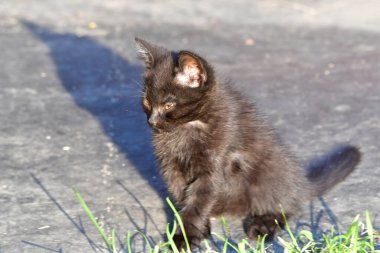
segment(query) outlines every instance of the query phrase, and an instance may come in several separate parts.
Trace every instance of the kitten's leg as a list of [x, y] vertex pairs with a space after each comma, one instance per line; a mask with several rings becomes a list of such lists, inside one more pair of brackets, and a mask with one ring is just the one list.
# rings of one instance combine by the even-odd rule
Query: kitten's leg
[[169, 192], [172, 194], [176, 203], [180, 203], [184, 198], [184, 196], [186, 185], [186, 181], [184, 177], [182, 172], [180, 171], [178, 167], [174, 167], [168, 171], [170, 171], [170, 173], [164, 173], [164, 177], [166, 182], [171, 182], [168, 185]]
[[[213, 196], [210, 184], [209, 179], [205, 177], [198, 177], [186, 190], [185, 198], [181, 204], [180, 202], [180, 209], [179, 213], [185, 228], [185, 233], [191, 248], [193, 249], [199, 245], [202, 240], [210, 235], [210, 224], [209, 217], [214, 204], [215, 199]], [[182, 233], [180, 229], [178, 229], [174, 237], [174, 241], [179, 249], [186, 249], [185, 241]]]
[[[277, 233], [280, 230], [285, 226], [285, 221], [281, 213], [274, 214], [272, 213], [262, 215], [250, 215], [245, 218], [243, 222], [244, 231], [251, 240], [257, 240], [259, 235], [262, 238], [266, 233], [267, 235], [265, 241], [269, 241], [274, 240]], [[288, 218], [291, 216], [287, 213], [286, 218]]]

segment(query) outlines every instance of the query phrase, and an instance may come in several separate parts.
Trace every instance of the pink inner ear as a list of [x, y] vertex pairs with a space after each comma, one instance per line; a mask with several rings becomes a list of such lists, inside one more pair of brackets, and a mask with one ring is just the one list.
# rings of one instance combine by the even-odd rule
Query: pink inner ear
[[176, 80], [179, 85], [195, 88], [200, 86], [201, 78], [202, 78], [201, 75], [200, 70], [196, 64], [189, 64], [185, 66], [184, 66], [183, 70], [176, 75]]

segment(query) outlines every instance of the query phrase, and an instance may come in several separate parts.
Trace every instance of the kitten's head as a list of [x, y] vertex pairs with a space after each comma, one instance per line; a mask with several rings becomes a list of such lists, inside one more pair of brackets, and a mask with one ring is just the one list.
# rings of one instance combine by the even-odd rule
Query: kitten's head
[[199, 56], [189, 51], [172, 52], [143, 40], [136, 37], [136, 44], [138, 52], [145, 63], [144, 86], [142, 96], [142, 105], [147, 117], [149, 125], [154, 129], [160, 131], [170, 131], [179, 126], [198, 119], [204, 115], [206, 107], [209, 101], [208, 98], [215, 84], [213, 71], [206, 61]]

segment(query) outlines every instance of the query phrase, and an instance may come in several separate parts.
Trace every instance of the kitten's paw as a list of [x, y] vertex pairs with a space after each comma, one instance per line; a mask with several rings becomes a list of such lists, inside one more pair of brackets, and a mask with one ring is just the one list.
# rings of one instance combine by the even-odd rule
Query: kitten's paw
[[[203, 229], [196, 228], [195, 226], [191, 225], [185, 225], [186, 237], [190, 250], [192, 251], [198, 248], [201, 244], [202, 240], [209, 237], [211, 232], [211, 225], [209, 220], [207, 220], [206, 225], [205, 223]], [[188, 248], [186, 241], [180, 229], [178, 228], [173, 238], [173, 240], [178, 250], [184, 249], [186, 251]]]
[[280, 229], [282, 229], [283, 225], [282, 216], [280, 215], [268, 214], [266, 215], [258, 215], [247, 217], [244, 222], [243, 226], [246, 233], [249, 238], [256, 241], [260, 237], [261, 239], [265, 235], [267, 235], [265, 239], [266, 242], [274, 240], [276, 235]]
[[[186, 251], [188, 248], [186, 244], [186, 242], [182, 234], [175, 234], [173, 238], [173, 240], [178, 250], [180, 251], [183, 249]], [[196, 249], [200, 244], [202, 239], [201, 237], [193, 236], [187, 236], [187, 240], [191, 251]]]
[[274, 238], [276, 233], [276, 229], [271, 226], [269, 226], [266, 224], [259, 222], [257, 223], [252, 223], [250, 227], [245, 231], [249, 239], [257, 241], [259, 237], [262, 238], [263, 238], [264, 235], [266, 235], [265, 241], [272, 241]]

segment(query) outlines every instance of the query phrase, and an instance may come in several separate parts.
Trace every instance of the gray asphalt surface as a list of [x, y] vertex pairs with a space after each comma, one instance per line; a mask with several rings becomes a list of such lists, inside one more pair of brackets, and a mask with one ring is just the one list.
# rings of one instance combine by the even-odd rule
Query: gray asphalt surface
[[[314, 155], [320, 155], [338, 143], [349, 142], [360, 147], [364, 155], [362, 164], [349, 178], [321, 199], [305, 205], [305, 209], [292, 223], [295, 229], [300, 225], [308, 226], [317, 234], [333, 225], [345, 228], [355, 216], [369, 210], [375, 218], [375, 225], [379, 226], [380, 188], [380, 146], [380, 4], [377, 0], [362, 2], [352, 0], [286, 1], [275, 0], [263, 1], [147, 1], [98, 0], [90, 1], [38, 1], [15, 0], [0, 2], [0, 164], [0, 252], [106, 252], [101, 239], [75, 197], [72, 188], [78, 189], [108, 234], [114, 227], [122, 243], [128, 230], [133, 233], [135, 251], [146, 252], [146, 246], [136, 230], [145, 231], [155, 243], [160, 240], [170, 216], [165, 199], [167, 193], [157, 171], [150, 144], [150, 133], [140, 106], [139, 93], [141, 86], [142, 66], [136, 56], [133, 39], [136, 35], [171, 49], [188, 49], [196, 51], [212, 62], [223, 80], [232, 80], [249, 99], [255, 100], [286, 143], [305, 165]], [[231, 220], [231, 231], [234, 238], [244, 237], [239, 221]], [[216, 231], [222, 231], [215, 220]]]

